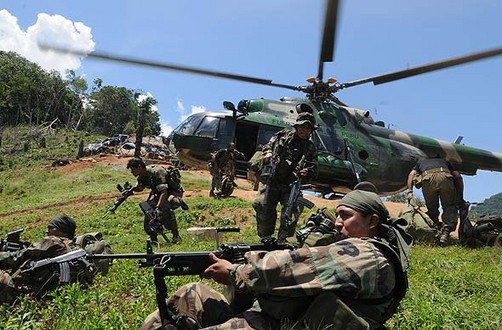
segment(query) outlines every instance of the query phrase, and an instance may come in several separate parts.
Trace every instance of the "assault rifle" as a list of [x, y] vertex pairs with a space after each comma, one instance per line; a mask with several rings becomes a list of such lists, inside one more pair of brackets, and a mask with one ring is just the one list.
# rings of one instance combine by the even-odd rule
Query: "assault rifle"
[[164, 232], [164, 228], [162, 224], [158, 218], [158, 215], [154, 209], [153, 209], [148, 201], [144, 201], [139, 204], [140, 208], [145, 215], [145, 216], [149, 218], [148, 229], [149, 232], [157, 234], [161, 234], [164, 239], [169, 244], [169, 240]]
[[22, 249], [29, 246], [30, 244], [29, 242], [21, 241], [20, 239], [20, 235], [24, 230], [23, 228], [7, 233], [6, 238], [1, 238], [0, 241], [0, 251], [7, 252], [14, 252]]
[[30, 273], [46, 268], [57, 265], [59, 268], [59, 284], [65, 284], [70, 282], [70, 265], [74, 263], [83, 263], [87, 270], [91, 267], [90, 263], [86, 260], [87, 252], [83, 249], [77, 249], [56, 257], [43, 259], [38, 261], [33, 261], [28, 264], [25, 268], [21, 270], [21, 274]]
[[121, 196], [117, 197], [114, 204], [109, 210], [105, 212], [102, 218], [104, 218], [110, 213], [114, 213], [119, 206], [130, 196], [133, 194], [133, 187], [129, 182], [125, 182], [124, 187], [122, 186], [123, 185], [117, 184], [116, 188], [121, 192]]
[[273, 159], [273, 155], [269, 160], [267, 164], [265, 164], [260, 175], [260, 178], [262, 182], [266, 185], [266, 189], [264, 193], [264, 194], [263, 202], [265, 206], [268, 202], [268, 194], [271, 186], [272, 178], [274, 177], [276, 169], [276, 163]]
[[[309, 208], [310, 209], [316, 205], [310, 201], [306, 199], [302, 196], [302, 190], [310, 185], [303, 185], [301, 175], [297, 174], [297, 180], [290, 184], [290, 193], [287, 204], [285, 209], [284, 214], [286, 221], [286, 226], [291, 225], [293, 221], [292, 216], [294, 208], [299, 204]], [[303, 156], [300, 161], [297, 168], [297, 172], [305, 167], [306, 161], [305, 156]]]

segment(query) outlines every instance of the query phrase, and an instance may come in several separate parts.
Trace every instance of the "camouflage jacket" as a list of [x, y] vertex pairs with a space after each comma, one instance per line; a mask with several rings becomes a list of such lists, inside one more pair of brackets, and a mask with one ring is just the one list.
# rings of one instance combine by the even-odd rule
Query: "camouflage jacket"
[[248, 252], [246, 256], [248, 263], [238, 266], [234, 271], [236, 288], [241, 290], [245, 289], [255, 294], [263, 312], [279, 319], [284, 318], [295, 319], [305, 311], [316, 296], [323, 291], [331, 291], [349, 306], [357, 314], [361, 316], [372, 325], [376, 327], [382, 324], [389, 317], [388, 310], [393, 301], [395, 287], [399, 279], [395, 272], [398, 266], [388, 257], [388, 253], [372, 240], [355, 238], [348, 238], [326, 246], [267, 252], [261, 251]]
[[26, 261], [34, 261], [57, 256], [69, 252], [76, 247], [73, 241], [67, 238], [54, 236], [47, 236], [42, 239], [32, 244], [27, 248], [12, 252], [5, 252], [0, 255], [0, 269], [8, 270], [12, 270], [14, 271], [21, 267]]
[[272, 181], [280, 183], [288, 184], [296, 180], [296, 172], [299, 170], [298, 165], [304, 156], [305, 162], [305, 167], [309, 170], [306, 179], [308, 181], [316, 178], [318, 173], [317, 162], [317, 149], [311, 140], [302, 140], [297, 137], [294, 131], [292, 131], [285, 129], [275, 134], [268, 143], [263, 146], [262, 150], [265, 155], [268, 151], [273, 154], [272, 159], [276, 164], [276, 170]]
[[[12, 270], [12, 280], [17, 290], [21, 293], [31, 294], [35, 297], [39, 298], [44, 296], [47, 292], [54, 289], [60, 285], [59, 280], [59, 269], [57, 266], [44, 268], [35, 272], [21, 273], [31, 261], [37, 261], [62, 255], [75, 249], [79, 248], [73, 241], [67, 238], [54, 236], [47, 236], [42, 239], [34, 243], [25, 249], [10, 253], [10, 255], [2, 260], [2, 269], [7, 270]], [[70, 282], [77, 281], [84, 283], [92, 281], [92, 270], [83, 264], [76, 264], [70, 266]]]
[[168, 175], [167, 170], [160, 166], [154, 165], [146, 167], [147, 175], [138, 177], [138, 186], [144, 188], [148, 188], [152, 190], [152, 194], [158, 198], [163, 190], [167, 190], [169, 194], [178, 193], [182, 193], [184, 188], [180, 185], [178, 189], [174, 189], [169, 186], [168, 179]]
[[227, 148], [223, 149], [221, 149], [217, 151], [214, 155], [214, 162], [218, 169], [222, 170], [226, 170], [231, 168], [232, 167], [232, 163], [238, 158], [244, 158], [244, 154], [239, 151], [235, 150], [233, 152]]

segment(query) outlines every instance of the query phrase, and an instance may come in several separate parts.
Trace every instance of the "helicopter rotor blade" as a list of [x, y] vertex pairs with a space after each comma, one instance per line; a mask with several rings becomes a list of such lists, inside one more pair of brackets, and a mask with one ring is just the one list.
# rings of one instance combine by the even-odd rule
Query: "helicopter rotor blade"
[[381, 84], [417, 75], [454, 66], [471, 62], [491, 57], [502, 55], [502, 48], [497, 48], [460, 57], [450, 59], [417, 67], [409, 69], [372, 77], [341, 84], [339, 89], [350, 87], [366, 83], [371, 82], [375, 85]]
[[204, 69], [163, 62], [152, 61], [148, 61], [138, 58], [122, 56], [101, 52], [95, 52], [89, 53], [83, 50], [73, 49], [51, 45], [43, 44], [38, 44], [41, 49], [54, 51], [56, 52], [70, 54], [83, 57], [89, 57], [95, 59], [143, 66], [162, 69], [202, 75], [240, 81], [276, 87], [298, 90], [297, 86], [273, 83], [272, 80], [258, 78]]
[[326, 6], [324, 26], [322, 42], [320, 54], [319, 65], [317, 79], [318, 81], [322, 81], [323, 77], [323, 72], [324, 62], [333, 62], [334, 49], [336, 33], [338, 11], [339, 5], [339, 0], [328, 0]]

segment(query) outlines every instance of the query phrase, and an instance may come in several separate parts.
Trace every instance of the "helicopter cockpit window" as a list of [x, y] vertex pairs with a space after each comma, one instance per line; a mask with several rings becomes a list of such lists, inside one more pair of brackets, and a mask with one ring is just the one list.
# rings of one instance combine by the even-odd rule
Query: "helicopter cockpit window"
[[188, 117], [186, 121], [183, 123], [176, 129], [175, 130], [178, 134], [183, 135], [193, 135], [195, 130], [203, 119], [203, 115], [193, 115], [189, 117]]
[[216, 137], [220, 120], [219, 118], [211, 117], [206, 116], [201, 123], [195, 133], [196, 136], [206, 137], [210, 137], [212, 138]]

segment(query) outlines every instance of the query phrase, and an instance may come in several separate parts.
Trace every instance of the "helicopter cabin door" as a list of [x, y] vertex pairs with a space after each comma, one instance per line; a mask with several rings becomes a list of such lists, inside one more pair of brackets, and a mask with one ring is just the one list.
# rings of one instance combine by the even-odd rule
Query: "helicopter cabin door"
[[244, 121], [239, 121], [236, 123], [235, 136], [236, 149], [243, 153], [246, 159], [236, 161], [236, 175], [238, 176], [247, 177], [247, 164], [248, 162], [257, 150], [261, 150], [262, 146], [268, 142], [272, 136], [274, 134], [282, 128], [266, 125], [262, 125]]

